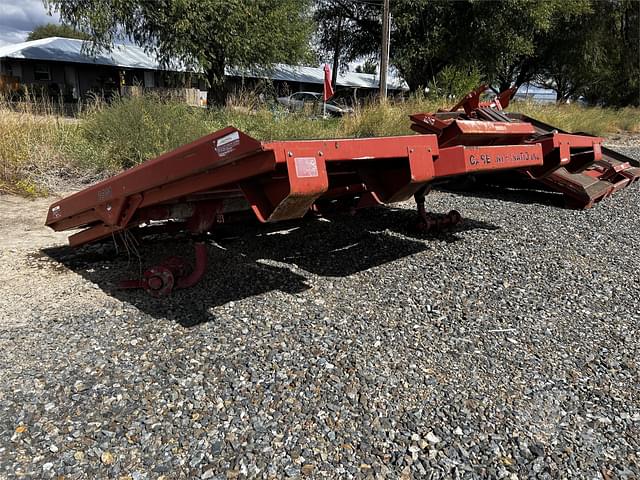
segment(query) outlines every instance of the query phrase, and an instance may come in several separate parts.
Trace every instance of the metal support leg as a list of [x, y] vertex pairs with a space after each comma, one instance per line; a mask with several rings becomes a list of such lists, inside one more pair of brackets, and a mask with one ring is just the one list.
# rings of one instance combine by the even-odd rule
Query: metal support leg
[[447, 214], [435, 214], [427, 212], [425, 208], [425, 198], [431, 189], [431, 185], [426, 185], [419, 190], [414, 196], [415, 201], [416, 201], [419, 218], [417, 225], [418, 230], [425, 232], [437, 231], [453, 227], [461, 222], [462, 218], [459, 212], [452, 210]]
[[195, 263], [194, 268], [191, 273], [187, 276], [182, 277], [178, 279], [177, 288], [188, 288], [193, 286], [199, 282], [206, 272], [208, 262], [207, 247], [204, 242], [200, 241], [200, 242], [195, 243]]
[[204, 275], [206, 271], [208, 261], [206, 243], [198, 240], [195, 244], [195, 264], [193, 270], [188, 274], [188, 265], [184, 260], [178, 257], [172, 257], [165, 260], [159, 265], [150, 268], [143, 273], [142, 279], [138, 280], [128, 280], [120, 283], [119, 288], [126, 289], [143, 289], [149, 294], [154, 297], [161, 297], [170, 295], [174, 288], [188, 288], [193, 286], [199, 282]]

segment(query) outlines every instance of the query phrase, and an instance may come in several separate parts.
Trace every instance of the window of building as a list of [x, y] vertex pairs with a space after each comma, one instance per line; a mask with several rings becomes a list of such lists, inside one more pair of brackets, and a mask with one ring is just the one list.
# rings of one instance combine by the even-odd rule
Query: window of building
[[20, 80], [22, 73], [21, 63], [16, 63], [2, 62], [3, 67], [0, 72], [11, 77], [14, 77]]
[[34, 69], [34, 79], [38, 81], [46, 81], [51, 79], [49, 66], [45, 64], [35, 64]]

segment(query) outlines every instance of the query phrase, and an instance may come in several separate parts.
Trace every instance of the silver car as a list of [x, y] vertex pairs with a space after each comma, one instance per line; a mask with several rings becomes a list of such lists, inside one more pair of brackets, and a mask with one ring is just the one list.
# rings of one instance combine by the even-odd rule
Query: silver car
[[[277, 101], [281, 104], [287, 107], [291, 111], [300, 111], [306, 108], [308, 108], [315, 112], [321, 112], [322, 108], [322, 94], [315, 92], [298, 92], [288, 96], [282, 97], [278, 97]], [[345, 114], [352, 113], [353, 109], [349, 107], [339, 105], [330, 100], [326, 102], [326, 113], [333, 116], [341, 116]]]

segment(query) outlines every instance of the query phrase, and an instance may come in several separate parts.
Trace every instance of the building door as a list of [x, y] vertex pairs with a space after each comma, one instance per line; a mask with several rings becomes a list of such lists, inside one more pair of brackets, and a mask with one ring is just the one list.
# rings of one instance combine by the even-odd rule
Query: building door
[[144, 86], [148, 88], [153, 87], [155, 87], [154, 78], [154, 72], [152, 71], [144, 71]]
[[65, 84], [71, 91], [72, 96], [74, 100], [78, 99], [80, 95], [77, 70], [75, 66], [71, 65], [65, 65], [64, 70]]

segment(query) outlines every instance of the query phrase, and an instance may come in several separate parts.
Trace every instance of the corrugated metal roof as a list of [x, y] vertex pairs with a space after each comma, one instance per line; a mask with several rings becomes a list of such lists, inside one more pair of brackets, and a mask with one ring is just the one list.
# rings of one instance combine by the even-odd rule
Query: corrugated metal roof
[[[270, 68], [260, 69], [248, 69], [226, 68], [226, 75], [254, 78], [267, 78], [276, 80], [316, 84], [323, 84], [324, 80], [324, 72], [322, 68], [276, 64]], [[365, 88], [378, 88], [379, 84], [379, 77], [376, 75], [351, 72], [338, 73], [337, 85], [341, 86]], [[406, 91], [410, 88], [401, 78], [390, 75], [387, 82], [387, 88]]]
[[152, 56], [139, 47], [131, 45], [114, 45], [111, 52], [102, 52], [93, 57], [82, 51], [83, 40], [55, 37], [42, 39], [7, 45], [0, 47], [0, 58], [25, 59], [103, 65], [127, 68], [158, 70], [162, 69], [158, 61]]
[[[126, 68], [157, 70], [186, 71], [185, 66], [176, 66], [167, 69], [162, 67], [160, 63], [154, 55], [135, 45], [115, 44], [110, 52], [102, 52], [93, 57], [83, 51], [83, 40], [55, 37], [42, 39], [7, 45], [0, 47], [0, 58], [24, 59], [102, 65]], [[323, 84], [324, 74], [322, 68], [276, 64], [269, 68], [259, 69], [240, 69], [226, 67], [225, 75], [255, 78], [265, 78], [284, 81], [318, 84]], [[337, 85], [341, 86], [365, 88], [378, 88], [379, 78], [375, 75], [346, 72], [338, 75]], [[388, 88], [405, 90], [409, 89], [406, 83], [401, 79], [390, 74], [388, 82]]]

